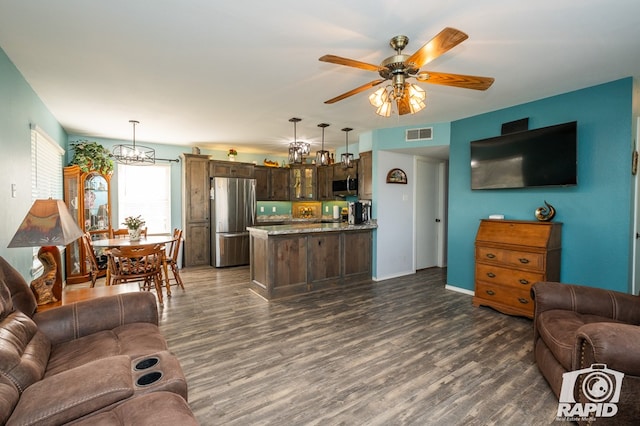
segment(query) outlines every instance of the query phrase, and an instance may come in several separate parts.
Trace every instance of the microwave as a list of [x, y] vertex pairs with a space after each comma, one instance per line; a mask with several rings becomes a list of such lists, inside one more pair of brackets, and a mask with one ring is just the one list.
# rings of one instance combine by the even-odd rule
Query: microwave
[[332, 183], [332, 190], [334, 196], [341, 196], [343, 197], [349, 195], [357, 195], [358, 185], [358, 178], [348, 178], [343, 180], [334, 180]]

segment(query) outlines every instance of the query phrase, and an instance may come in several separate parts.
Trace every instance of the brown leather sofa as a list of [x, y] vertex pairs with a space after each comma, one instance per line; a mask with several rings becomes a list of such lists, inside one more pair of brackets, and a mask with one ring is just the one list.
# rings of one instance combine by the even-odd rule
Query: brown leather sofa
[[[604, 366], [608, 369], [623, 373], [616, 415], [608, 417], [591, 413], [588, 417], [597, 425], [609, 424], [622, 425], [639, 423], [640, 415], [640, 296], [583, 286], [550, 282], [540, 282], [533, 285], [532, 294], [535, 301], [534, 322], [534, 350], [536, 363], [555, 394], [560, 400], [564, 373], [585, 370], [578, 374], [570, 374], [575, 378], [574, 387], [570, 387], [575, 403], [609, 403], [619, 381], [613, 374], [605, 373]], [[579, 423], [590, 423], [581, 419]], [[597, 378], [605, 378], [601, 383]], [[587, 388], [582, 388], [583, 382]], [[599, 383], [599, 387], [592, 386]]]
[[158, 314], [155, 296], [148, 292], [131, 293], [96, 299], [38, 312], [35, 298], [30, 288], [18, 272], [0, 256], [0, 424], [15, 425], [54, 425], [70, 423], [101, 425], [114, 424], [193, 425], [198, 424], [187, 403], [187, 384], [177, 359], [170, 353], [158, 327]]

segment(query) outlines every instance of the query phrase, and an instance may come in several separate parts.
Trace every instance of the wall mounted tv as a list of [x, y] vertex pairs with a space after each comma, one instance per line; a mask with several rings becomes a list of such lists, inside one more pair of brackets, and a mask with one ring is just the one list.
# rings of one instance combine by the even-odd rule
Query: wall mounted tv
[[494, 189], [577, 185], [577, 121], [542, 128], [517, 132], [470, 142], [471, 164], [471, 189]]

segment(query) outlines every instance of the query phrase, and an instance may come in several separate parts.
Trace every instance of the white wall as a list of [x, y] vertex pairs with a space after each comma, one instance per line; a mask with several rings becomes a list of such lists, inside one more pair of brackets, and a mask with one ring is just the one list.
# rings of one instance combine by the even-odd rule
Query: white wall
[[[413, 156], [383, 151], [378, 151], [377, 156], [377, 163], [375, 179], [375, 200], [385, 200], [377, 203], [375, 207], [378, 226], [376, 233], [376, 264], [373, 271], [373, 279], [381, 280], [414, 273], [414, 222], [413, 218], [415, 177]], [[386, 175], [392, 168], [400, 168], [406, 173], [408, 184], [386, 184]]]

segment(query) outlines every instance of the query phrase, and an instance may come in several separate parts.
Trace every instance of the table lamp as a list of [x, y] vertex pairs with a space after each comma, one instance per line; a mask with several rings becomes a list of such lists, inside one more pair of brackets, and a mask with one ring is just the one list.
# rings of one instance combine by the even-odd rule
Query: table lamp
[[8, 246], [9, 248], [20, 247], [41, 247], [38, 253], [38, 257], [44, 268], [43, 274], [32, 281], [31, 287], [40, 305], [61, 300], [62, 294], [62, 285], [60, 252], [57, 246], [65, 246], [81, 237], [83, 233], [71, 215], [64, 201], [51, 199], [39, 199], [35, 201]]

